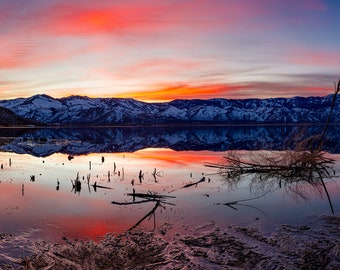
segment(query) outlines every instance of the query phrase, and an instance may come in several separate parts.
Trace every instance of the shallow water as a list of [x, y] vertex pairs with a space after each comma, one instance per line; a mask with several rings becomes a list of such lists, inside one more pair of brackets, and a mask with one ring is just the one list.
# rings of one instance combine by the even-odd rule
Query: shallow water
[[[101, 153], [75, 156], [69, 160], [69, 155], [57, 153], [46, 157], [36, 157], [26, 154], [0, 153], [0, 163], [3, 167], [0, 171], [0, 231], [16, 235], [27, 232], [32, 232], [31, 237], [39, 237], [60, 242], [62, 238], [99, 239], [108, 232], [121, 233], [131, 228], [154, 208], [155, 202], [121, 205], [112, 204], [113, 201], [118, 203], [133, 202], [133, 197], [128, 193], [144, 193], [153, 192], [168, 196], [154, 214], [142, 221], [138, 227], [154, 228], [169, 223], [177, 232], [191, 226], [201, 225], [213, 221], [222, 225], [230, 224], [247, 225], [256, 223], [266, 231], [272, 229], [275, 224], [300, 224], [307, 215], [331, 214], [330, 206], [323, 190], [302, 183], [299, 189], [306, 198], [296, 195], [293, 189], [281, 188], [274, 191], [265, 193], [254, 186], [250, 189], [247, 178], [232, 188], [213, 168], [205, 167], [206, 163], [219, 163], [228, 152], [196, 151], [179, 151], [157, 148], [149, 148], [131, 153]], [[327, 186], [336, 213], [340, 212], [340, 185], [339, 178], [327, 179]], [[238, 151], [245, 157], [257, 155], [258, 151]], [[234, 208], [219, 204], [249, 199], [253, 199], [233, 205]], [[73, 186], [78, 173], [81, 189], [77, 191]], [[205, 181], [183, 188], [185, 185], [199, 181], [204, 177]], [[340, 168], [337, 161], [333, 167], [338, 175]], [[336, 160], [340, 160], [340, 155], [328, 155]], [[135, 203], [143, 199], [136, 197]]]
[[[318, 126], [224, 126], [204, 127], [152, 127], [70, 128], [20, 129], [0, 128], [0, 268], [9, 265], [17, 267], [19, 262], [37, 253], [45, 254], [48, 262], [51, 258], [44, 251], [67, 245], [75, 252], [72, 239], [91, 239], [98, 243], [100, 250], [106, 242], [117, 238], [106, 233], [123, 233], [130, 229], [138, 235], [141, 229], [146, 236], [154, 230], [170, 243], [181, 236], [189, 236], [199, 228], [207, 227], [236, 229], [234, 237], [241, 241], [245, 240], [237, 232], [243, 225], [259, 229], [264, 236], [270, 236], [278, 224], [303, 225], [310, 224], [310, 216], [332, 215], [330, 204], [321, 184], [313, 185], [299, 181], [282, 185], [275, 178], [258, 185], [252, 184], [252, 175], [233, 183], [220, 176], [216, 168], [207, 167], [206, 164], [223, 162], [223, 156], [234, 154], [245, 160], [252, 160], [263, 154], [293, 148], [296, 142], [319, 132], [323, 128]], [[324, 179], [336, 216], [340, 210], [340, 150], [338, 129], [332, 125], [325, 145], [326, 155], [336, 161], [330, 171], [332, 178]], [[162, 196], [160, 200], [153, 200], [151, 194]], [[87, 242], [91, 247], [93, 242]]]

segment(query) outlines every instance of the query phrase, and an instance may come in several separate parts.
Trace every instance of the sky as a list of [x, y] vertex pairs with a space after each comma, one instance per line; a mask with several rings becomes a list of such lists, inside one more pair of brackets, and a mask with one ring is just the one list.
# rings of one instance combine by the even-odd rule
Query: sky
[[133, 98], [148, 102], [162, 102], [177, 99], [197, 99], [226, 98], [233, 99], [305, 96], [323, 96], [334, 92], [334, 83], [340, 79], [340, 1], [336, 0], [105, 0], [98, 1], [83, 0], [0, 0], [0, 100], [44, 94], [57, 98], [73, 95], [82, 95], [92, 97], [114, 97]]

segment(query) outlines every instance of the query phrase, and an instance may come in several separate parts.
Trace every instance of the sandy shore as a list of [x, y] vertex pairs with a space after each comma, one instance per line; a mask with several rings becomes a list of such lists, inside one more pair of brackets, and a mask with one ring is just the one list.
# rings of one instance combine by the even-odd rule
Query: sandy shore
[[[197, 228], [187, 228], [183, 234], [170, 234], [171, 226], [165, 225], [151, 232], [137, 230], [119, 235], [108, 234], [101, 242], [85, 241], [70, 241], [66, 239], [60, 244], [46, 242], [38, 239], [26, 241], [24, 235], [20, 238], [6, 234], [0, 234], [0, 269], [7, 269], [340, 269], [340, 216], [328, 216], [316, 217], [308, 217], [308, 222], [302, 226], [279, 225], [273, 234], [264, 235], [255, 227], [228, 226], [224, 228], [217, 227], [213, 222]], [[16, 258], [8, 254], [16, 252]]]

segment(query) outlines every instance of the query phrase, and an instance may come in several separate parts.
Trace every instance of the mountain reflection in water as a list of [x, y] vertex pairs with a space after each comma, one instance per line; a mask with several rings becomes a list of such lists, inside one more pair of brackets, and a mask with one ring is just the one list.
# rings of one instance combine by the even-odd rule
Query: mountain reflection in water
[[[70, 155], [74, 155], [94, 153], [109, 153], [132, 152], [147, 148], [167, 148], [179, 151], [190, 150], [195, 151], [206, 150], [215, 151], [238, 150], [282, 150], [294, 147], [295, 142], [322, 132], [323, 126], [314, 125], [264, 126], [235, 126], [202, 126], [180, 127], [176, 126], [164, 127], [136, 127], [70, 128], [17, 129], [5, 128], [0, 128], [0, 151], [12, 152], [21, 154], [26, 153], [34, 156], [45, 157], [55, 153], [64, 153]], [[331, 125], [328, 129], [324, 150], [331, 153], [340, 153], [340, 129]]]
[[[122, 232], [140, 226], [151, 228], [169, 223], [175, 229], [179, 227], [203, 224], [212, 221], [222, 225], [231, 224], [249, 225], [258, 222], [264, 227], [270, 227], [278, 223], [300, 223], [307, 214], [330, 214], [329, 204], [321, 190], [303, 182], [293, 183], [308, 201], [298, 201], [285, 188], [271, 188], [275, 180], [265, 181], [269, 186], [261, 187], [262, 181], [257, 182], [247, 177], [233, 187], [220, 176], [215, 168], [205, 167], [207, 163], [219, 163], [230, 149], [245, 157], [257, 154], [261, 149], [280, 150], [292, 147], [292, 142], [322, 132], [322, 126], [220, 126], [218, 127], [185, 127], [83, 128], [10, 129], [1, 129], [0, 179], [0, 232], [16, 233], [33, 229], [39, 229], [39, 236], [54, 237], [59, 240], [63, 237], [94, 238], [102, 236], [108, 232]], [[334, 170], [338, 176], [340, 170], [338, 162], [340, 158], [336, 127], [331, 126], [326, 133], [330, 143], [326, 144], [327, 155], [335, 160]], [[339, 177], [335, 177], [326, 182], [336, 215], [340, 208]], [[237, 209], [218, 206], [227, 203]], [[259, 188], [254, 191], [254, 187], [258, 182]]]

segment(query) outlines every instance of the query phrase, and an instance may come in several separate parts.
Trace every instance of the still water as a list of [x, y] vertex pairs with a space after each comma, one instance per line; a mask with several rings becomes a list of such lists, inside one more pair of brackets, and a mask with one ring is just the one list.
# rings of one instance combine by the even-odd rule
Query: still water
[[[209, 163], [220, 163], [231, 151], [246, 158], [255, 157], [263, 151], [264, 145], [272, 145], [279, 152], [279, 141], [283, 147], [285, 138], [299, 134], [293, 127], [277, 127], [277, 131], [270, 127], [219, 127], [215, 128], [203, 127], [187, 129], [148, 129], [142, 128], [127, 129], [123, 128], [81, 129], [3, 130], [0, 157], [0, 232], [16, 234], [30, 231], [35, 236], [58, 241], [64, 237], [81, 239], [88, 238], [97, 239], [109, 232], [120, 233], [135, 227], [148, 228], [160, 227], [166, 224], [176, 231], [183, 230], [188, 226], [200, 225], [213, 221], [220, 225], [233, 224], [246, 225], [257, 224], [264, 230], [271, 230], [277, 223], [299, 224], [309, 215], [332, 214], [324, 189], [303, 183], [295, 183], [294, 186], [271, 189], [265, 192], [255, 186], [249, 187], [249, 181], [246, 177], [236, 185], [231, 186], [218, 174], [216, 169], [204, 166]], [[338, 176], [340, 172], [340, 156], [337, 152], [337, 145], [332, 146], [326, 155], [335, 160], [333, 169], [337, 176], [325, 180], [327, 188], [336, 214], [340, 212], [340, 182]], [[148, 194], [163, 195], [161, 204], [145, 199]], [[239, 202], [231, 207], [222, 204], [229, 202]], [[318, 128], [312, 127], [313, 132]]]

